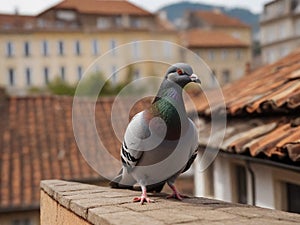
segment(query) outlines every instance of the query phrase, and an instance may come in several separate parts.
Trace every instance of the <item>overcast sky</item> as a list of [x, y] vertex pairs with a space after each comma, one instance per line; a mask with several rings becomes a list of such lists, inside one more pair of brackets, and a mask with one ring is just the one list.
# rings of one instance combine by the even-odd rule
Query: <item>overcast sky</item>
[[[19, 12], [23, 14], [36, 14], [49, 7], [62, 1], [60, 0], [0, 0], [0, 13], [10, 13], [14, 12], [15, 8], [18, 8]], [[246, 1], [238, 0], [188, 0], [194, 2], [209, 3], [210, 4], [219, 5], [231, 8], [234, 7], [240, 7], [247, 8], [254, 12], [258, 13], [262, 12], [263, 4], [272, 0], [250, 0]], [[180, 2], [180, 0], [129, 0], [129, 1], [138, 5], [152, 12], [156, 11], [158, 9], [163, 6], [176, 2]], [[82, 2], [84, 5], [84, 0]]]

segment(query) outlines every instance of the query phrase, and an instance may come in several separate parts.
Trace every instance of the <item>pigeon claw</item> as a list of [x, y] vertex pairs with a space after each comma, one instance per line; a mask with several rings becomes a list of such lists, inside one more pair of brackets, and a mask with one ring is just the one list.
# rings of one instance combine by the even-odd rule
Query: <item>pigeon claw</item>
[[173, 192], [173, 194], [167, 196], [167, 199], [171, 199], [171, 198], [180, 200], [181, 202], [184, 198], [188, 198], [188, 196], [180, 194], [179, 192]]
[[133, 202], [140, 202], [141, 206], [142, 205], [145, 203], [143, 202], [152, 203], [155, 201], [151, 199], [146, 196], [142, 196], [140, 197], [135, 197], [133, 200]]

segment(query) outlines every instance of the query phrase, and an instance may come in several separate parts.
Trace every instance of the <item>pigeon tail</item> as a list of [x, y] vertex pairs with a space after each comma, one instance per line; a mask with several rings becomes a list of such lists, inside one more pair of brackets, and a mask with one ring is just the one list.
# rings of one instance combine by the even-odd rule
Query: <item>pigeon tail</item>
[[109, 184], [111, 188], [123, 189], [127, 189], [134, 190], [134, 185], [136, 182], [134, 178], [129, 174], [124, 171], [124, 168], [122, 168], [119, 173]]

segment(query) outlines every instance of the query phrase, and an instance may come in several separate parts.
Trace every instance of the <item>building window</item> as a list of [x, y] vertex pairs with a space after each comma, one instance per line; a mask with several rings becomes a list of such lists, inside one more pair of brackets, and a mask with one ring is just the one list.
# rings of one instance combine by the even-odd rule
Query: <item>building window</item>
[[285, 46], [281, 46], [279, 50], [279, 54], [281, 58], [285, 57], [289, 52], [288, 48]]
[[60, 72], [61, 78], [64, 82], [65, 81], [65, 77], [66, 79], [65, 74], [65, 67], [63, 66], [60, 67]]
[[10, 86], [14, 86], [15, 84], [15, 72], [13, 68], [9, 68], [8, 71], [8, 78], [9, 84]]
[[286, 183], [287, 197], [287, 211], [290, 212], [296, 213], [300, 213], [300, 194], [299, 196], [300, 190], [300, 186], [295, 184], [290, 183]]
[[78, 41], [75, 41], [74, 48], [75, 46], [75, 53], [77, 56], [81, 55], [81, 48], [80, 41], [76, 40]]
[[240, 60], [242, 57], [242, 52], [239, 48], [236, 52], [236, 59]]
[[12, 57], [14, 54], [14, 50], [13, 43], [11, 42], [7, 42], [6, 47], [6, 56], [8, 57]]
[[109, 19], [104, 17], [101, 17], [97, 19], [97, 28], [100, 29], [104, 29], [109, 28]]
[[208, 57], [210, 61], [214, 61], [215, 57], [215, 54], [213, 50], [210, 50], [208, 53]]
[[37, 22], [38, 27], [41, 28], [42, 28], [46, 27], [46, 23], [44, 19], [38, 19]]
[[58, 54], [61, 56], [65, 55], [64, 54], [64, 42], [62, 41], [58, 41]]
[[48, 67], [44, 67], [44, 80], [46, 85], [49, 84], [49, 68]]
[[277, 28], [278, 33], [279, 31], [277, 39], [283, 39], [289, 36], [292, 36], [292, 34], [289, 34], [289, 32], [287, 28], [288, 27], [284, 22], [283, 24], [279, 24], [278, 23]]
[[225, 49], [223, 50], [222, 51], [222, 55], [221, 53], [222, 59], [222, 60], [226, 60], [226, 59], [228, 55], [228, 51]]
[[133, 17], [132, 19], [131, 17], [130, 24], [132, 28], [137, 28], [141, 27], [141, 20], [138, 18]]
[[134, 71], [134, 75], [133, 79], [136, 80], [140, 78], [141, 76], [140, 70], [139, 69], [135, 69]]
[[11, 224], [14, 225], [32, 225], [32, 221], [29, 219], [14, 219]]
[[98, 40], [94, 39], [93, 41], [92, 39], [92, 51], [93, 55], [99, 55], [100, 50], [99, 45], [99, 44]]
[[222, 75], [223, 81], [225, 84], [230, 82], [231, 78], [230, 80], [230, 71], [226, 69], [227, 70], [223, 70]]
[[29, 86], [32, 84], [31, 73], [31, 69], [30, 68], [26, 68], [25, 71], [26, 81], [26, 85]]
[[248, 202], [247, 198], [248, 200], [247, 194], [248, 196], [247, 183], [247, 172], [245, 167], [240, 165], [236, 165], [235, 167], [236, 185], [236, 190], [237, 202], [243, 204], [247, 204]]
[[111, 81], [112, 85], [116, 85], [117, 83], [117, 71], [116, 66], [112, 66], [112, 70]]
[[116, 42], [113, 38], [110, 42], [110, 48], [112, 51], [112, 55], [115, 56], [116, 54]]
[[122, 27], [122, 17], [120, 16], [116, 16], [114, 19], [114, 23], [116, 27]]
[[136, 41], [135, 40], [132, 44], [132, 48], [133, 58], [136, 59], [137, 59], [141, 56], [140, 51], [140, 47], [138, 42]]
[[48, 56], [49, 54], [49, 48], [48, 43], [45, 39], [43, 42], [42, 40], [42, 55], [44, 56]]
[[76, 18], [76, 13], [74, 11], [64, 10], [58, 10], [56, 13], [56, 18], [59, 20], [70, 22], [74, 21]]
[[30, 56], [30, 44], [27, 40], [25, 43], [24, 41], [24, 54], [26, 57]]
[[270, 63], [275, 62], [277, 60], [276, 51], [277, 50], [273, 49], [269, 51], [269, 56], [268, 54], [269, 62]]
[[56, 21], [55, 24], [56, 28], [62, 29], [65, 28], [65, 23], [61, 21]]
[[82, 79], [83, 71], [82, 66], [78, 66], [77, 69], [77, 74], [78, 80], [81, 80]]

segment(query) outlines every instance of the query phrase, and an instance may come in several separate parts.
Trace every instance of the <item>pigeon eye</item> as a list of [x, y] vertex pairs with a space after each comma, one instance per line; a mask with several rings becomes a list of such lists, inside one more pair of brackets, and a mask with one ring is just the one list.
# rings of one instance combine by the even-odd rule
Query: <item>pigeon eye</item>
[[181, 69], [177, 69], [176, 72], [180, 75], [184, 74], [183, 70]]

